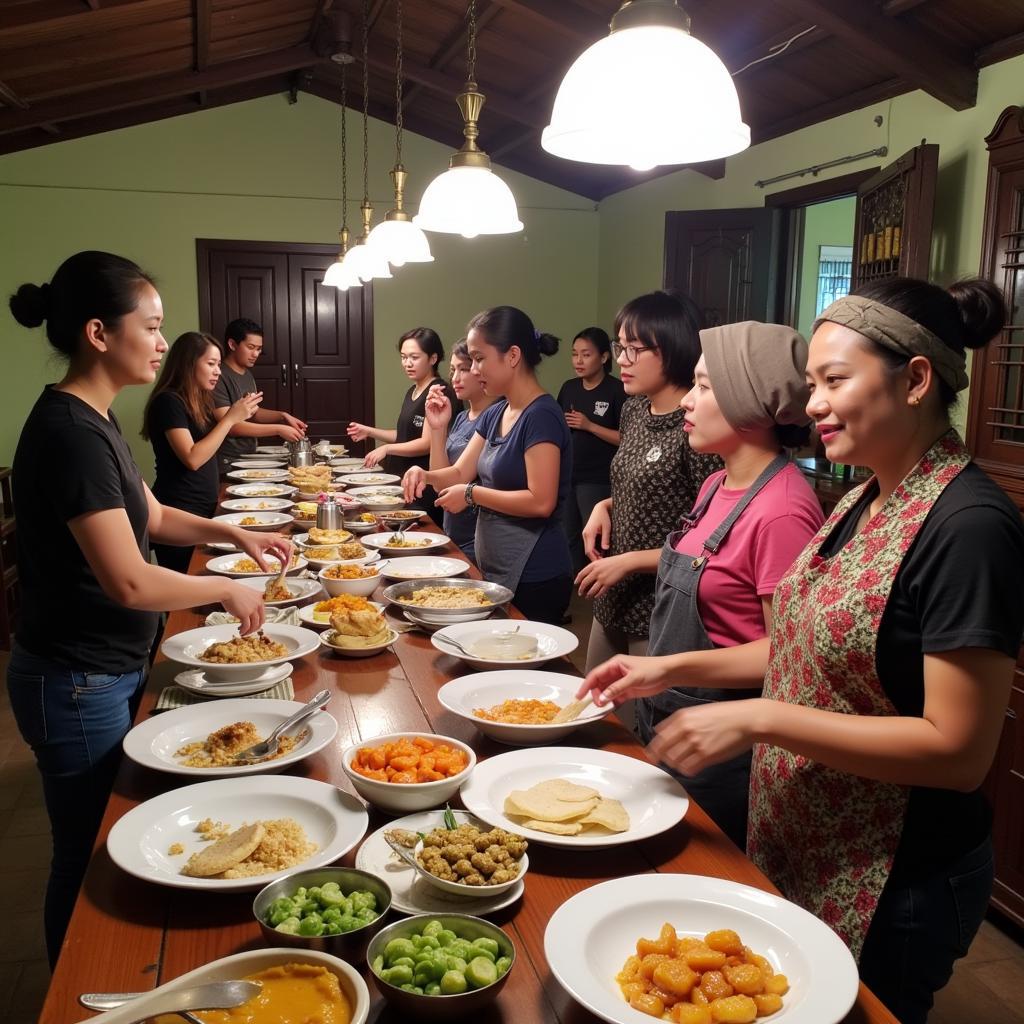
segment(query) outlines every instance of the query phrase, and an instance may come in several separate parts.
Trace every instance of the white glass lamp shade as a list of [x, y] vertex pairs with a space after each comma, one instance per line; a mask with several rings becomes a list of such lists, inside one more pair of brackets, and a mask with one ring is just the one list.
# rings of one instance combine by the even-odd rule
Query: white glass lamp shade
[[408, 263], [432, 262], [434, 258], [430, 250], [429, 243], [423, 231], [410, 220], [384, 220], [373, 228], [368, 237], [367, 244], [370, 248], [381, 255], [396, 268]]
[[331, 286], [345, 291], [350, 287], [361, 285], [361, 281], [345, 265], [342, 260], [337, 260], [327, 269], [322, 282], [325, 286]]
[[392, 278], [387, 259], [365, 244], [361, 243], [349, 249], [344, 261], [344, 266], [349, 269], [361, 282], [368, 282], [375, 278]]
[[454, 166], [435, 178], [427, 187], [420, 202], [419, 213], [413, 218], [415, 225], [427, 231], [460, 234], [469, 239], [478, 235], [514, 233], [524, 228], [519, 218], [515, 199], [508, 185], [487, 166]]
[[556, 156], [589, 163], [630, 165], [639, 171], [657, 166], [705, 161], [731, 155], [750, 146], [750, 128], [742, 121], [736, 89], [727, 68], [712, 50], [682, 29], [649, 25], [617, 30], [585, 50], [567, 72], [556, 95], [550, 124], [542, 131], [542, 148]]

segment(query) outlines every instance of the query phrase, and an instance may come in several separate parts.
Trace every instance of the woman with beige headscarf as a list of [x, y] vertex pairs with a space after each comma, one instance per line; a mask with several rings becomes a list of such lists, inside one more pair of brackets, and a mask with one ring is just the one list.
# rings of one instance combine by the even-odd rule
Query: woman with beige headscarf
[[[804, 374], [808, 344], [791, 328], [749, 321], [700, 331], [701, 356], [695, 367], [694, 385], [680, 403], [684, 414], [682, 426], [692, 451], [721, 456], [726, 467], [706, 478], [690, 511], [667, 538], [659, 558], [648, 657], [618, 656], [598, 667], [587, 680], [629, 679], [633, 673], [660, 670], [665, 684], [655, 694], [649, 691], [636, 702], [637, 730], [644, 743], [652, 740], [657, 726], [680, 709], [714, 701], [736, 700], [760, 695], [759, 683], [743, 689], [694, 689], [675, 670], [679, 660], [715, 648], [731, 648], [764, 638], [771, 622], [771, 596], [776, 584], [822, 522], [821, 508], [805, 479], [784, 451], [805, 444], [810, 434]], [[745, 845], [751, 756], [748, 750], [698, 773], [675, 773], [704, 810], [742, 849]]]
[[[1017, 507], [973, 462], [950, 422], [948, 409], [967, 382], [965, 349], [982, 347], [1002, 330], [1007, 317], [999, 290], [985, 280], [961, 282], [947, 291], [926, 282], [899, 278], [870, 285], [828, 307], [816, 323], [807, 364], [811, 414], [831, 461], [870, 467], [875, 476], [845, 497], [775, 590], [770, 646], [749, 644], [717, 659], [718, 685], [741, 686], [764, 676], [764, 698], [685, 710], [651, 744], [665, 763], [692, 773], [753, 747], [748, 853], [785, 895], [824, 919], [846, 942], [859, 962], [860, 976], [904, 1024], [924, 1024], [935, 993], [970, 946], [987, 907], [993, 876], [990, 814], [979, 788], [991, 765], [1007, 704], [1024, 622], [1024, 530]], [[625, 689], [610, 685], [604, 696], [631, 697], [644, 683], [635, 681]]]

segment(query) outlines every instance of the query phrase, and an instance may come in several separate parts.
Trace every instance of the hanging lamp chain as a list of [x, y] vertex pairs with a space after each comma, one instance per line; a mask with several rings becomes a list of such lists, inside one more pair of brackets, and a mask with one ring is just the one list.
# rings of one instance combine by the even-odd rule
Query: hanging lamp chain
[[346, 67], [344, 63], [340, 64], [341, 83], [341, 198], [342, 204], [341, 225], [339, 233], [340, 248], [339, 259], [343, 258], [347, 250], [348, 233], [347, 222], [347, 97]]
[[363, 144], [363, 197], [360, 209], [362, 224], [362, 232], [358, 242], [365, 244], [370, 231], [373, 213], [373, 206], [369, 199], [368, 180], [368, 116], [369, 94], [368, 43], [369, 19], [369, 0], [363, 0], [362, 38], [363, 84], [362, 140]]
[[468, 11], [468, 60], [467, 64], [468, 78], [468, 82], [475, 82], [476, 48], [476, 34], [477, 30], [476, 21], [476, 0], [469, 0]]
[[403, 111], [403, 21], [402, 0], [396, 0], [396, 31], [397, 35], [396, 50], [396, 164], [401, 165], [402, 161]]

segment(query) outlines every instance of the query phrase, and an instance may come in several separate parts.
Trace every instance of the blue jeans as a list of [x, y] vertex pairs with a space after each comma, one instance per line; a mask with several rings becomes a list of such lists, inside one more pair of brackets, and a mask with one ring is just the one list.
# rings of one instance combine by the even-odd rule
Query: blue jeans
[[51, 826], [53, 853], [44, 909], [44, 926], [50, 965], [55, 965], [112, 787], [121, 756], [121, 743], [128, 730], [145, 677], [145, 666], [119, 675], [71, 669], [30, 653], [15, 644], [9, 665], [7, 684], [12, 710], [21, 734], [33, 750], [42, 778], [45, 802]]
[[983, 919], [993, 887], [993, 856], [990, 838], [945, 870], [920, 879], [890, 879], [884, 888], [866, 938], [859, 965], [860, 978], [903, 1024], [925, 1024], [935, 993], [949, 981], [955, 960], [965, 956]]

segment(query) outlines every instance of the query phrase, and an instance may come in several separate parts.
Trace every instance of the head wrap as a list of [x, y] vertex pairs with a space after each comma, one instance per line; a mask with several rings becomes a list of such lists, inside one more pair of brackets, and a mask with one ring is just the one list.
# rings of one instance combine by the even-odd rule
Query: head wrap
[[712, 389], [723, 415], [734, 429], [741, 430], [790, 424], [803, 426], [810, 422], [805, 410], [808, 399], [808, 390], [805, 380], [808, 346], [802, 336], [790, 327], [749, 321], [701, 330], [700, 339]]
[[822, 322], [832, 322], [845, 326], [884, 347], [908, 358], [918, 355], [928, 358], [938, 376], [956, 392], [968, 387], [965, 353], [955, 349], [921, 324], [893, 308], [861, 296], [851, 295], [837, 300], [827, 307], [813, 325], [815, 332]]

